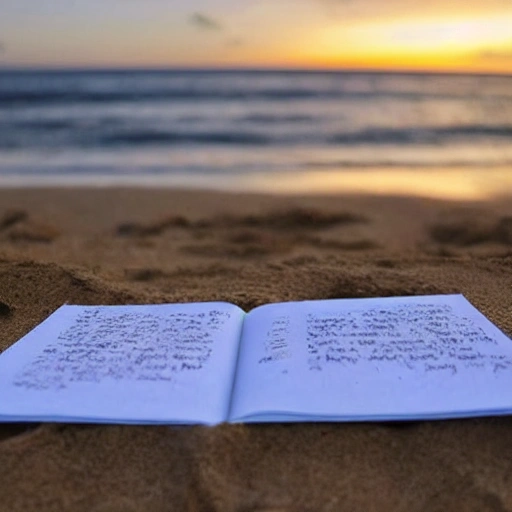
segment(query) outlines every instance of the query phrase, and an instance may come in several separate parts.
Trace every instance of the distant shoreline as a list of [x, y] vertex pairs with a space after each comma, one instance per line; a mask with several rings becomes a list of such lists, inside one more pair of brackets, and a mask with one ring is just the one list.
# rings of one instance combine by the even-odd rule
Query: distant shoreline
[[339, 75], [350, 74], [367, 75], [436, 76], [500, 77], [512, 78], [512, 72], [500, 72], [441, 70], [394, 69], [362, 68], [331, 68], [275, 67], [264, 67], [258, 68], [246, 67], [149, 67], [85, 66], [81, 67], [67, 66], [58, 67], [54, 66], [45, 67], [37, 66], [0, 66], [0, 73], [41, 73], [74, 74], [90, 73], [99, 74], [131, 74], [135, 73], [176, 74], [182, 73], [193, 74], [240, 74], [244, 73], [265, 74], [296, 74]]

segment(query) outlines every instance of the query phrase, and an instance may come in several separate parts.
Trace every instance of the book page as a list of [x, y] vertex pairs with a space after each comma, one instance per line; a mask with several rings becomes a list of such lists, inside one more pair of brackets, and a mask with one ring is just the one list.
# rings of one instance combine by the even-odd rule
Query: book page
[[225, 303], [198, 303], [193, 304], [119, 306], [63, 306], [29, 334], [0, 355], [0, 421], [62, 421], [134, 423], [218, 423], [226, 420], [244, 312], [236, 306]]
[[263, 306], [248, 314], [245, 322], [230, 416], [235, 421], [351, 420], [436, 418], [511, 413], [512, 409], [512, 342], [460, 295], [374, 299], [356, 299], [286, 303]]

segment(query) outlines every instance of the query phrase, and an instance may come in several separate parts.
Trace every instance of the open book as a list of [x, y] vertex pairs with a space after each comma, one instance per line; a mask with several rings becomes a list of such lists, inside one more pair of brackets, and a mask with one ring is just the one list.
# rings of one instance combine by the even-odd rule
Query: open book
[[44, 421], [155, 424], [216, 424], [222, 422], [342, 421], [432, 419], [507, 414], [512, 413], [512, 341], [460, 295], [290, 302], [264, 305], [248, 313], [229, 303], [207, 303], [119, 306], [63, 306], [40, 325], [0, 355], [0, 421]]

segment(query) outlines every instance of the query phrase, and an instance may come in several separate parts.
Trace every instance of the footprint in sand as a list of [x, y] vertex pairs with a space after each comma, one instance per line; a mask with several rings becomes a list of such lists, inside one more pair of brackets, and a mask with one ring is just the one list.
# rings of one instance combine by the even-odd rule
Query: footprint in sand
[[152, 222], [144, 223], [127, 222], [118, 225], [115, 231], [117, 236], [126, 237], [144, 237], [160, 235], [170, 228], [179, 227], [184, 228], [189, 227], [189, 221], [185, 218], [181, 216], [168, 216]]
[[[144, 223], [130, 222], [119, 224], [115, 230], [116, 236], [134, 238], [139, 240], [161, 235], [174, 228], [186, 228], [193, 242], [180, 247], [181, 252], [206, 257], [257, 258], [274, 254], [283, 254], [291, 251], [298, 246], [312, 246], [323, 249], [342, 250], [366, 250], [376, 248], [377, 244], [370, 240], [360, 239], [347, 241], [332, 239], [324, 239], [312, 236], [311, 232], [319, 231], [335, 226], [369, 222], [367, 218], [350, 212], [325, 212], [320, 210], [303, 208], [292, 208], [263, 214], [239, 215], [222, 215], [207, 219], [192, 221], [180, 215], [169, 215], [154, 221]], [[142, 274], [130, 276], [135, 280], [152, 279]]]
[[493, 243], [504, 245], [512, 245], [512, 216], [495, 217], [487, 216], [480, 216], [480, 218], [470, 217], [455, 220], [432, 225], [428, 230], [428, 234], [433, 241], [440, 244], [462, 247], [466, 247], [484, 244]]
[[209, 227], [230, 227], [263, 228], [268, 230], [283, 231], [298, 230], [300, 231], [322, 229], [339, 225], [361, 223], [367, 222], [366, 217], [348, 212], [329, 213], [314, 209], [298, 208], [293, 208], [287, 210], [275, 211], [260, 215], [230, 216], [219, 217], [211, 223]]
[[60, 234], [58, 230], [51, 226], [31, 219], [26, 211], [15, 209], [5, 211], [0, 218], [0, 233], [3, 233], [4, 238], [12, 242], [26, 242], [49, 243], [55, 240]]
[[7, 304], [7, 303], [0, 300], [0, 317], [4, 317], [4, 318], [11, 315], [12, 313], [12, 307]]
[[201, 229], [209, 228], [208, 238], [216, 240], [207, 244], [188, 245], [182, 249], [186, 252], [205, 256], [258, 257], [275, 254], [281, 254], [289, 252], [298, 246], [312, 246], [325, 249], [358, 250], [374, 248], [376, 244], [367, 240], [346, 241], [334, 240], [328, 240], [313, 236], [309, 233], [319, 231], [335, 226], [369, 222], [365, 217], [348, 212], [329, 213], [314, 209], [294, 208], [289, 210], [275, 211], [259, 215], [231, 216], [222, 216], [207, 222], [203, 221], [199, 225]]
[[5, 211], [0, 220], [0, 231], [3, 231], [12, 226], [28, 219], [28, 214], [25, 210], [11, 209], [6, 211]]
[[126, 269], [125, 274], [126, 278], [132, 281], [147, 282], [162, 278], [167, 276], [162, 270], [151, 268], [139, 268], [137, 269]]

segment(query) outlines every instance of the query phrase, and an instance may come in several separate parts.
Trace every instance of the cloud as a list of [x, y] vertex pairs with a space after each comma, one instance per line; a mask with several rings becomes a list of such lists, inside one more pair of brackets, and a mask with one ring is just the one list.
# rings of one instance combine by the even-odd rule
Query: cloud
[[189, 22], [196, 27], [202, 30], [215, 31], [219, 31], [223, 30], [222, 25], [216, 20], [210, 16], [199, 12], [194, 12], [189, 18]]
[[0, 41], [0, 55], [4, 54], [6, 51], [6, 45], [2, 42], [4, 41]]
[[229, 39], [226, 41], [226, 46], [232, 48], [240, 47], [245, 45], [245, 41], [241, 38], [238, 37], [234, 37]]

